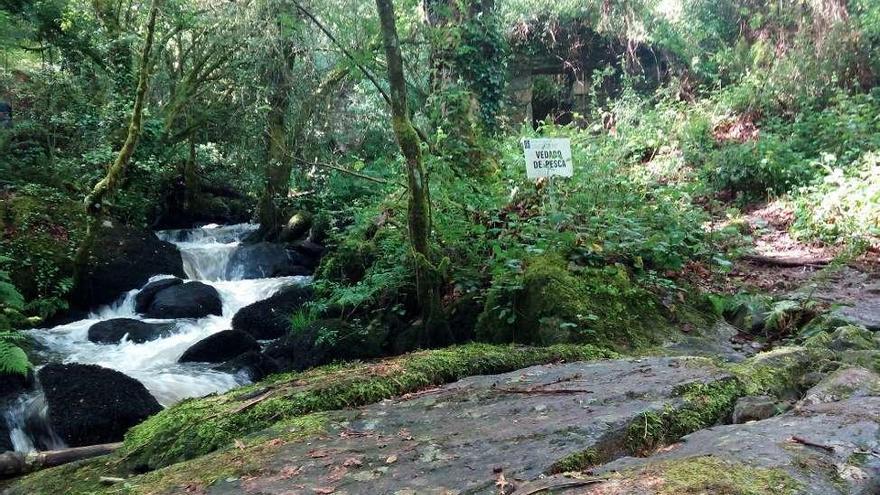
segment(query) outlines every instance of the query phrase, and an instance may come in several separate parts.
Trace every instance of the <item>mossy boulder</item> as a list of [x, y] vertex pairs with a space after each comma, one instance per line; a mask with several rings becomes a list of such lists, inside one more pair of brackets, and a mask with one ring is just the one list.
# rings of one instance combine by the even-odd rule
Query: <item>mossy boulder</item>
[[88, 308], [113, 302], [130, 290], [142, 287], [155, 275], [171, 275], [184, 278], [182, 259], [179, 250], [172, 244], [159, 240], [152, 232], [109, 222], [101, 226], [78, 285], [74, 288], [73, 299], [81, 307]]
[[306, 238], [313, 223], [313, 217], [309, 212], [303, 211], [298, 211], [292, 215], [283, 227], [279, 236], [279, 240], [283, 242], [290, 242]]
[[851, 324], [849, 322], [833, 315], [825, 313], [815, 317], [802, 327], [798, 333], [798, 337], [802, 342], [810, 338], [825, 332], [829, 333], [840, 327]]
[[823, 332], [815, 334], [806, 339], [804, 346], [814, 348], [826, 348], [837, 352], [878, 350], [880, 347], [874, 337], [873, 333], [863, 327], [855, 325], [846, 325], [838, 327], [831, 332]]
[[623, 266], [615, 265], [599, 268], [583, 267], [570, 264], [561, 255], [545, 255], [528, 260], [523, 274], [521, 286], [515, 290], [492, 288], [487, 299], [484, 310], [479, 319], [476, 332], [479, 340], [498, 343], [511, 342], [545, 345], [560, 343], [590, 343], [628, 348], [659, 342], [669, 324], [661, 314], [654, 296], [634, 283]]
[[761, 353], [744, 362], [731, 366], [731, 370], [736, 374], [744, 385], [744, 392], [749, 395], [760, 395], [767, 394], [786, 399], [798, 400], [804, 390], [804, 385], [801, 378], [813, 372], [818, 372], [836, 369], [838, 365], [835, 361], [833, 352], [824, 347], [780, 347], [767, 352]]

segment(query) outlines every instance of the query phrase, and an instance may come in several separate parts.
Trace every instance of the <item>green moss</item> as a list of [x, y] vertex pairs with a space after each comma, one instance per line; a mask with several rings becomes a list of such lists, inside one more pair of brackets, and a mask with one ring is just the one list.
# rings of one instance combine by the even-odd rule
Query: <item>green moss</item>
[[759, 354], [743, 363], [731, 366], [731, 371], [736, 374], [744, 386], [747, 395], [763, 395], [768, 394], [781, 397], [792, 396], [800, 396], [800, 378], [810, 372], [823, 370], [834, 366], [832, 353], [825, 348], [781, 347], [771, 351]]
[[567, 456], [554, 463], [548, 472], [555, 474], [569, 472], [580, 471], [597, 464], [601, 462], [602, 458], [596, 449], [589, 449], [584, 451], [578, 452]]
[[689, 458], [666, 462], [652, 467], [651, 471], [658, 472], [663, 481], [658, 491], [659, 495], [711, 494], [716, 495], [792, 495], [798, 492], [800, 485], [785, 470], [753, 467], [742, 463], [707, 456]]
[[113, 494], [140, 495], [163, 493], [177, 493], [176, 488], [187, 487], [191, 489], [207, 487], [221, 479], [242, 477], [255, 473], [264, 467], [263, 462], [286, 443], [299, 440], [323, 433], [326, 429], [326, 417], [322, 414], [312, 414], [281, 422], [268, 429], [239, 439], [236, 445], [205, 456], [141, 475], [127, 478], [124, 483], [108, 486], [100, 482], [101, 477], [122, 477], [126, 474], [118, 461], [111, 458], [103, 458], [41, 471], [16, 481], [9, 489], [9, 495], [53, 495], [61, 493], [91, 494]]
[[536, 348], [472, 344], [445, 349], [420, 352], [371, 364], [358, 363], [325, 367], [303, 373], [275, 376], [264, 382], [221, 395], [182, 402], [158, 414], [130, 431], [119, 454], [130, 468], [154, 469], [209, 453], [230, 444], [233, 440], [281, 421], [312, 413], [372, 403], [416, 390], [454, 381], [467, 376], [505, 372], [533, 365], [563, 360], [570, 361], [615, 357], [614, 353], [592, 346], [561, 345], [544, 348]]
[[477, 325], [478, 339], [493, 342], [514, 342], [543, 345], [566, 342], [585, 343], [622, 348], [635, 348], [658, 343], [670, 325], [662, 316], [653, 295], [636, 285], [622, 266], [608, 266], [601, 268], [570, 266], [563, 256], [553, 254], [533, 258], [528, 262], [520, 285], [515, 288], [496, 288], [489, 292], [485, 309]]
[[683, 399], [679, 405], [668, 406], [661, 411], [647, 411], [630, 425], [625, 442], [627, 450], [632, 454], [642, 454], [664, 444], [673, 442], [685, 435], [718, 423], [730, 414], [737, 399], [744, 395], [744, 385], [732, 376], [726, 379], [717, 380], [710, 383], [700, 383], [688, 384], [675, 391]]

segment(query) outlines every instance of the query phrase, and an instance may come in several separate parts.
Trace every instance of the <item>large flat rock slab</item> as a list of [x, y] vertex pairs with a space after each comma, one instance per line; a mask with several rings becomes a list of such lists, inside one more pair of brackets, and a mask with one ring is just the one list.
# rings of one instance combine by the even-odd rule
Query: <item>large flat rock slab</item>
[[[440, 388], [358, 409], [329, 413], [330, 426], [323, 436], [276, 445], [260, 463], [260, 470], [253, 476], [223, 478], [202, 489], [209, 494], [304, 494], [323, 493], [346, 494], [494, 494], [499, 473], [511, 480], [534, 480], [564, 457], [598, 447], [605, 452], [624, 449], [622, 443], [630, 425], [646, 413], [682, 406], [681, 386], [718, 383], [733, 377], [702, 359], [668, 357], [658, 358], [571, 363], [532, 367], [501, 375], [472, 377]], [[170, 493], [187, 493], [193, 486], [180, 486]]]
[[[595, 469], [596, 473], [608, 479], [588, 485], [554, 492], [570, 495], [581, 494], [600, 495], [696, 493], [839, 494], [880, 494], [880, 377], [866, 370], [854, 368], [838, 372], [809, 391], [792, 411], [766, 420], [743, 424], [718, 426], [696, 432], [684, 437], [681, 443], [647, 458], [622, 458]], [[751, 491], [724, 492], [724, 486], [752, 482]], [[572, 480], [558, 476], [542, 481], [549, 486], [562, 486]]]

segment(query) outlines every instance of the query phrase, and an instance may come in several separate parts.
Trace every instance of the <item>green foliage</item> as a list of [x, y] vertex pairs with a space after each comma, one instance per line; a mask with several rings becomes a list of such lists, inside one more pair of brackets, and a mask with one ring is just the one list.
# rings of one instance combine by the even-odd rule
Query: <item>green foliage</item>
[[818, 239], [830, 242], [840, 239], [855, 243], [876, 243], [880, 236], [880, 156], [871, 150], [847, 168], [834, 168], [820, 183], [801, 190], [795, 201], [796, 219], [792, 230], [801, 237], [808, 239]]
[[[25, 303], [24, 298], [12, 283], [6, 271], [0, 270], [0, 374], [27, 374], [31, 367], [28, 357], [21, 346], [26, 340], [24, 336], [15, 331], [16, 327], [22, 325], [26, 319], [22, 313], [25, 309]], [[0, 256], [0, 267], [12, 261], [10, 258]]]

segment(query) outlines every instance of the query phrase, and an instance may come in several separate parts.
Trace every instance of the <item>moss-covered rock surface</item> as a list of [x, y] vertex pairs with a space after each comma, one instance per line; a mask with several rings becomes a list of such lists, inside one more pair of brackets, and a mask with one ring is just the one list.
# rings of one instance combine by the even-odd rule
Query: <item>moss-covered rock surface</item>
[[154, 469], [199, 456], [229, 445], [237, 438], [270, 426], [278, 422], [310, 413], [363, 405], [450, 382], [473, 375], [503, 372], [547, 362], [589, 360], [612, 357], [615, 353], [591, 346], [564, 345], [541, 348], [473, 344], [440, 350], [419, 352], [374, 363], [327, 366], [298, 374], [276, 375], [263, 382], [217, 396], [185, 401], [170, 408], [131, 430], [126, 438], [122, 456], [126, 463], [136, 469]]
[[[329, 366], [298, 374], [275, 376], [262, 383], [218, 396], [188, 401], [165, 411], [129, 432], [124, 449], [113, 456], [34, 474], [16, 483], [9, 493], [48, 494], [65, 482], [76, 490], [69, 493], [192, 493], [227, 494], [257, 492], [267, 494], [330, 489], [351, 493], [392, 493], [400, 489], [429, 494], [430, 489], [469, 489], [476, 493], [492, 493], [500, 466], [509, 478], [536, 479], [543, 474], [592, 469], [625, 455], [650, 454], [688, 434], [726, 421], [737, 398], [753, 390], [785, 390], [781, 382], [808, 368], [807, 362], [822, 364], [803, 347], [746, 361], [732, 370], [704, 358], [670, 357], [611, 359], [615, 354], [588, 346], [529, 347], [472, 345], [422, 352], [379, 362]], [[763, 373], [764, 365], [769, 362], [789, 372]], [[100, 477], [124, 477], [124, 481], [102, 486]], [[776, 471], [754, 471], [775, 480]], [[554, 363], [525, 368], [535, 363]]]

